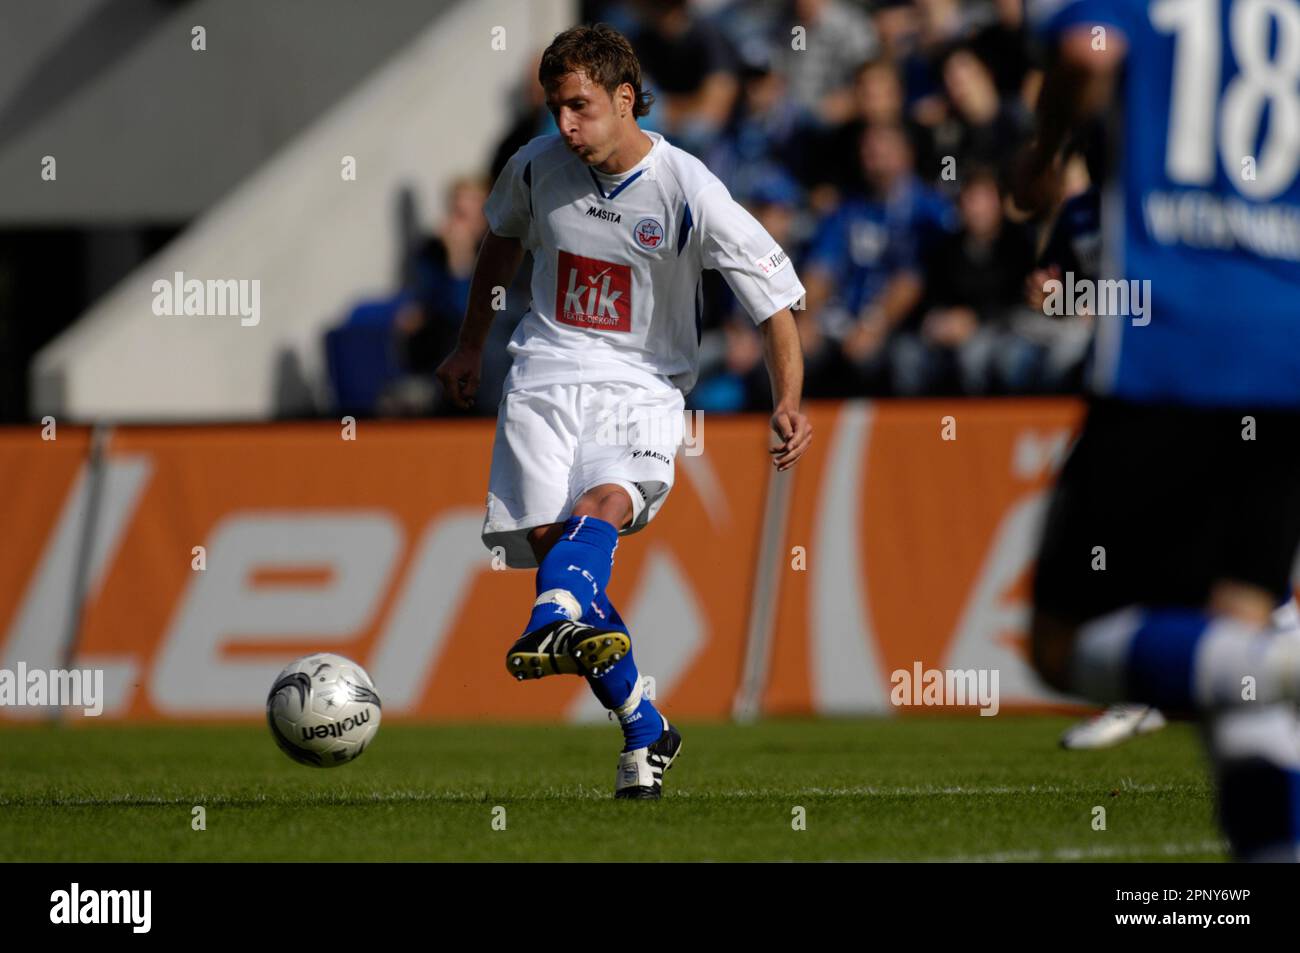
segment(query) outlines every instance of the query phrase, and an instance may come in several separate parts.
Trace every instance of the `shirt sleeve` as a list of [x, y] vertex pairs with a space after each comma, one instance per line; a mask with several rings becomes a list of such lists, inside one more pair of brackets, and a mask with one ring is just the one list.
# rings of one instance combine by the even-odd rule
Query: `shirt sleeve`
[[703, 268], [718, 270], [755, 324], [760, 324], [774, 314], [797, 303], [805, 294], [788, 255], [751, 214], [731, 198], [722, 184], [715, 182], [703, 189], [696, 198]]
[[531, 224], [531, 156], [526, 155], [526, 146], [519, 149], [508, 161], [496, 181], [485, 203], [484, 214], [491, 231], [498, 236], [526, 240]]

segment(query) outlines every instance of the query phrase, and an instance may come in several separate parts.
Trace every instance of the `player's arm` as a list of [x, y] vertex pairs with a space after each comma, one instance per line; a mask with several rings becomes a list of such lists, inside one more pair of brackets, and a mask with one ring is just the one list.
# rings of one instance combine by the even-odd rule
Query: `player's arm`
[[770, 424], [781, 442], [771, 450], [774, 465], [781, 471], [794, 464], [807, 448], [812, 432], [808, 418], [799, 411], [803, 381], [803, 358], [798, 329], [790, 308], [807, 294], [785, 252], [751, 214], [732, 199], [720, 183], [715, 182], [698, 193], [694, 202], [698, 225], [696, 232], [703, 267], [719, 270], [743, 308], [761, 329], [765, 360], [771, 381], [774, 410]]
[[771, 421], [773, 430], [781, 439], [782, 443], [769, 449], [778, 470], [784, 470], [791, 466], [803, 455], [811, 441], [812, 429], [810, 421], [799, 409], [803, 384], [803, 361], [798, 329], [794, 317], [789, 308], [784, 308], [760, 323], [765, 361], [771, 382], [774, 411]]
[[454, 404], [461, 408], [470, 408], [480, 383], [482, 354], [496, 311], [493, 307], [512, 283], [523, 257], [524, 249], [519, 239], [499, 236], [489, 230], [481, 244], [473, 273], [466, 311], [455, 350], [442, 362], [436, 373]]
[[523, 246], [519, 239], [500, 236], [488, 231], [479, 250], [471, 283], [466, 312], [458, 340], [458, 348], [481, 352], [487, 339], [496, 310], [492, 305], [500, 303], [505, 290], [512, 284], [524, 254]]
[[1037, 134], [1018, 160], [1012, 199], [1019, 210], [1037, 215], [1058, 205], [1063, 188], [1066, 147], [1073, 132], [1086, 121], [1100, 114], [1111, 100], [1116, 78], [1127, 47], [1118, 30], [1110, 30], [1099, 50], [1091, 26], [1080, 25], [1062, 34], [1045, 77], [1036, 108]]

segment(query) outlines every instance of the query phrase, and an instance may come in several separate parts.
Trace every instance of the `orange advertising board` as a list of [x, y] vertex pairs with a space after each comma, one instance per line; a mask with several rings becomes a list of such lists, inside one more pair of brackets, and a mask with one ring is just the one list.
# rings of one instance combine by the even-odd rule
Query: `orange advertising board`
[[[0, 554], [0, 667], [59, 668], [75, 632], [74, 665], [104, 671], [105, 718], [144, 720], [259, 718], [272, 678], [289, 660], [317, 650], [345, 654], [367, 667], [384, 698], [385, 718], [590, 720], [604, 715], [584, 683], [571, 677], [516, 684], [505, 671], [502, 657], [523, 626], [534, 595], [533, 572], [505, 569], [479, 541], [494, 428], [488, 421], [360, 422], [351, 440], [334, 423], [112, 428], [93, 467], [87, 431], [60, 431], [57, 441], [42, 441], [36, 427], [0, 431], [0, 518], [9, 543]], [[912, 666], [998, 668], [1008, 705], [1061, 702], [1043, 691], [1023, 660], [1028, 580], [1045, 494], [1080, 416], [1077, 402], [1061, 401], [814, 403], [809, 408], [816, 434], [809, 456], [773, 484], [765, 416], [706, 417], [700, 454], [678, 453], [676, 487], [651, 526], [620, 544], [609, 594], [630, 627], [641, 672], [654, 676], [665, 708], [681, 718], [727, 718], [741, 690], [754, 631], [766, 634], [758, 710], [779, 714], [890, 713], [890, 672]], [[770, 618], [751, 620], [751, 608], [769, 587]], [[779, 551], [760, 553], [764, 531]], [[0, 707], [0, 719], [31, 715]]]
[[[573, 678], [518, 684], [503, 669], [504, 652], [521, 631], [534, 596], [533, 572], [505, 569], [479, 541], [493, 430], [489, 423], [360, 423], [353, 441], [329, 424], [170, 428], [116, 428], [105, 453], [96, 545], [102, 552], [90, 574], [77, 642], [77, 665], [106, 671], [107, 716], [133, 719], [242, 717], [260, 712], [267, 689], [284, 663], [313, 651], [334, 651], [362, 662], [383, 690], [386, 717], [541, 719], [599, 717], [585, 683]], [[766, 472], [763, 424], [752, 419], [717, 419], [708, 422], [708, 454], [680, 460], [672, 501], [649, 528], [620, 546], [610, 597], [639, 636], [636, 650], [641, 668], [660, 675], [661, 694], [683, 715], [725, 716], [739, 671]], [[64, 451], [11, 461], [21, 475], [0, 504], [0, 520], [11, 526], [20, 519], [24, 536], [0, 558], [0, 607], [5, 665], [23, 660], [29, 668], [54, 668], [61, 657], [63, 632], [51, 625], [13, 652], [15, 614], [35, 586], [45, 594], [44, 615], [53, 620], [70, 600], [70, 580], [38, 557], [62, 514], [83, 506], [72, 489], [80, 460]]]

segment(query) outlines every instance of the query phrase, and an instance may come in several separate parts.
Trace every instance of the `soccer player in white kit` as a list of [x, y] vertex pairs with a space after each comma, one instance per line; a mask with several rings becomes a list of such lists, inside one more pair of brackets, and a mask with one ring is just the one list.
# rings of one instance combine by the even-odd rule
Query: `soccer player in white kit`
[[510, 568], [537, 568], [536, 599], [522, 634], [506, 655], [507, 670], [519, 680], [562, 674], [583, 675], [602, 704], [617, 716], [624, 734], [614, 795], [621, 798], [659, 798], [663, 775], [681, 750], [681, 737], [643, 693], [629, 632], [606, 594], [619, 537], [646, 527], [671, 490], [685, 400], [697, 376], [702, 270], [717, 269], [761, 330], [773, 394], [771, 463], [787, 470], [806, 452], [813, 431], [800, 406], [803, 364], [792, 307], [805, 293], [785, 252], [700, 161], [637, 125], [654, 98], [641, 90], [641, 68], [626, 38], [604, 24], [574, 27], [558, 35], [543, 55], [538, 77], [560, 133], [534, 139], [510, 158], [484, 208], [490, 229], [480, 249], [458, 345], [437, 373], [455, 404], [470, 407], [479, 382], [482, 351], [494, 313], [528, 249], [533, 254], [532, 302], [507, 347], [514, 359], [500, 406], [482, 539], [489, 549], [500, 547]]

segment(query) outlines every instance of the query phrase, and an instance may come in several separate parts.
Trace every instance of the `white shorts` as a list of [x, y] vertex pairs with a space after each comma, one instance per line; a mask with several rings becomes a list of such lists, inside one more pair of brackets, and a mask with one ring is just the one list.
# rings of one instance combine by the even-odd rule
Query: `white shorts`
[[677, 388], [655, 390], [621, 380], [601, 383], [555, 384], [519, 388], [506, 393], [499, 408], [482, 540], [491, 551], [502, 546], [506, 563], [510, 568], [532, 568], [538, 564], [526, 537], [529, 530], [542, 525], [565, 522], [582, 494], [600, 484], [622, 485], [632, 499], [633, 520], [620, 534], [638, 532], [653, 519], [673, 486], [675, 453], [681, 441], [685, 400]]

